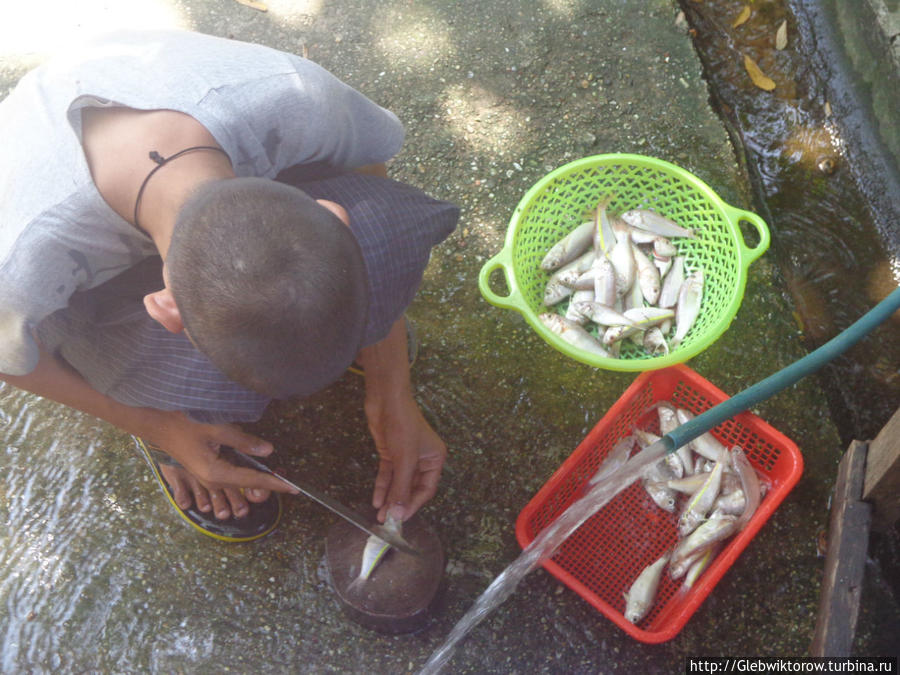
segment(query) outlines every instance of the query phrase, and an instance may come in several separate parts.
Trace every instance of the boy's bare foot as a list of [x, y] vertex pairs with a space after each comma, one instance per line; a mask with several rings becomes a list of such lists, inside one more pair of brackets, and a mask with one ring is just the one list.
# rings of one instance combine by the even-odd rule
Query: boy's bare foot
[[182, 467], [174, 465], [160, 464], [160, 470], [171, 489], [174, 500], [183, 511], [195, 504], [198, 510], [204, 513], [212, 513], [218, 520], [226, 520], [233, 515], [237, 518], [246, 517], [250, 508], [249, 502], [260, 503], [266, 501], [271, 493], [266, 490], [249, 489], [243, 491], [231, 488], [208, 490], [192, 475]]

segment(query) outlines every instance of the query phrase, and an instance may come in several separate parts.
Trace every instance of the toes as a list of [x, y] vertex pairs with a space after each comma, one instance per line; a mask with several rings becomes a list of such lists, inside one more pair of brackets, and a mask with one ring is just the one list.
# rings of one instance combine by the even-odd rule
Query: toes
[[196, 508], [203, 513], [209, 513], [213, 508], [210, 492], [193, 477], [187, 473], [187, 478]]
[[265, 502], [269, 497], [272, 491], [261, 489], [250, 488], [243, 491], [244, 496], [249, 502], [258, 503]]
[[191, 494], [191, 490], [184, 472], [180, 469], [176, 467], [168, 465], [161, 465], [159, 468], [171, 490], [174, 501], [183, 510], [190, 508], [193, 502]]
[[231, 512], [238, 518], [245, 516], [249, 510], [249, 505], [239, 489], [227, 488], [224, 491], [226, 498], [231, 508]]
[[226, 520], [233, 515], [238, 518], [245, 516], [249, 513], [250, 506], [248, 502], [259, 503], [268, 499], [271, 493], [267, 490], [249, 489], [244, 492], [231, 488], [207, 490], [196, 478], [180, 467], [164, 465], [159, 468], [170, 487], [174, 501], [181, 509], [186, 510], [195, 504], [198, 511], [205, 513], [212, 513], [218, 520]]
[[222, 490], [215, 489], [209, 491], [213, 512], [216, 518], [222, 520], [228, 519], [231, 515], [231, 511], [229, 502]]

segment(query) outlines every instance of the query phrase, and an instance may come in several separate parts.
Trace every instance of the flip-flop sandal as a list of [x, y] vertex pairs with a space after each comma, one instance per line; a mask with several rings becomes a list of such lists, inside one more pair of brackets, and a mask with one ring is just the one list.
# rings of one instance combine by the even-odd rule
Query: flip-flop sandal
[[282, 514], [282, 505], [279, 493], [273, 492], [265, 502], [259, 503], [249, 502], [249, 511], [247, 515], [240, 518], [231, 517], [221, 521], [210, 513], [201, 512], [193, 505], [187, 509], [182, 509], [176, 502], [170, 486], [163, 476], [160, 468], [160, 464], [179, 465], [174, 460], [154, 446], [137, 437], [133, 436], [137, 451], [147, 462], [168, 500], [180, 517], [190, 525], [202, 533], [218, 540], [229, 542], [246, 542], [258, 539], [270, 533], [277, 526]]
[[[404, 315], [405, 324], [406, 326], [409, 364], [410, 368], [414, 365], [418, 351], [418, 344], [417, 337], [414, 325], [410, 319]], [[364, 368], [358, 362], [354, 361], [348, 368], [348, 371], [358, 375], [364, 375]]]

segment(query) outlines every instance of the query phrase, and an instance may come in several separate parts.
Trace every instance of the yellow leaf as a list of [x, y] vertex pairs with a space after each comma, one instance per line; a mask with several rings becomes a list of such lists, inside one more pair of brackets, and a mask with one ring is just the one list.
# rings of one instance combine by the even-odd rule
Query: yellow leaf
[[776, 32], [775, 45], [776, 50], [783, 50], [787, 45], [787, 21], [783, 20]]
[[767, 77], [755, 62], [748, 56], [744, 54], [744, 65], [751, 79], [756, 86], [767, 91], [770, 91], [774, 89], [776, 85], [774, 81]]
[[735, 28], [741, 25], [747, 21], [750, 17], [751, 13], [751, 8], [747, 5], [745, 5], [742, 11], [734, 21], [731, 27]]
[[267, 12], [268, 8], [266, 4], [262, 2], [255, 0], [236, 0], [241, 4], [257, 10], [263, 12]]

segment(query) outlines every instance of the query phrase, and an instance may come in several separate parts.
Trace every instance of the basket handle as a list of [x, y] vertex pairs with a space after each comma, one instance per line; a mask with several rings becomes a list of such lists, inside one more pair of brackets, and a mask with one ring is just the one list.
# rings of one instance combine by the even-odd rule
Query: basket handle
[[[746, 266], [748, 266], [758, 258], [768, 249], [771, 239], [769, 230], [765, 221], [755, 213], [745, 210], [726, 205], [729, 218], [741, 235], [738, 239], [738, 243], [746, 259]], [[747, 221], [756, 229], [759, 235], [759, 241], [755, 247], [748, 247], [745, 242], [739, 226], [740, 221]]]
[[[512, 271], [513, 267], [511, 248], [504, 247], [501, 251], [487, 261], [481, 268], [478, 281], [479, 289], [486, 300], [497, 307], [521, 311], [522, 299]], [[497, 269], [502, 270], [509, 293], [505, 296], [497, 295], [490, 287], [490, 276]]]

